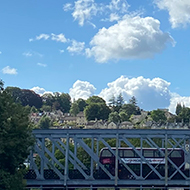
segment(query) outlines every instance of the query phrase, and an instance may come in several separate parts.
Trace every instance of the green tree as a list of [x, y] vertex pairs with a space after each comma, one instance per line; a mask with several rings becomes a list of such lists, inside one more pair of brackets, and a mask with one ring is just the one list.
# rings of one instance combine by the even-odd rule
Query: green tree
[[176, 107], [176, 112], [175, 110], [176, 115], [180, 115], [179, 114], [181, 111], [183, 107], [182, 107], [180, 103], [178, 103]]
[[128, 121], [130, 117], [129, 118], [128, 114], [123, 111], [122, 110], [119, 114], [121, 122]]
[[121, 108], [124, 103], [124, 99], [121, 93], [120, 93], [117, 98], [116, 105], [116, 106]]
[[0, 91], [4, 90], [3, 89], [3, 84], [4, 84], [2, 80], [0, 80]]
[[88, 105], [94, 103], [99, 103], [106, 104], [105, 100], [98, 96], [93, 96], [89, 97], [86, 101], [86, 102]]
[[119, 112], [125, 112], [130, 118], [131, 116], [132, 115], [138, 115], [139, 114], [139, 110], [137, 108], [134, 104], [124, 104], [121, 108]]
[[52, 108], [51, 110], [51, 106], [47, 105], [42, 105], [42, 106], [41, 110], [47, 112], [51, 112]]
[[79, 109], [79, 111], [84, 111], [84, 109], [87, 105], [86, 101], [84, 99], [80, 98], [75, 102], [77, 102]]
[[132, 104], [136, 106], [137, 106], [137, 98], [136, 100], [135, 96], [132, 96], [130, 100], [129, 99], [130, 104]]
[[33, 91], [31, 90], [25, 89], [21, 89], [17, 87], [8, 87], [4, 90], [9, 93], [10, 93], [13, 98], [15, 102], [19, 102], [24, 106], [30, 105], [28, 106], [32, 107], [33, 106], [37, 108], [41, 108], [42, 104], [42, 98], [37, 94]]
[[117, 124], [119, 121], [120, 123], [120, 117], [118, 113], [119, 112], [111, 112], [109, 115], [108, 121], [111, 122], [113, 122]]
[[75, 116], [80, 112], [79, 107], [77, 102], [73, 102], [71, 106], [70, 111], [71, 115], [74, 115]]
[[52, 122], [50, 118], [48, 116], [44, 115], [43, 115], [40, 120], [38, 126], [40, 129], [48, 129], [52, 126]]
[[157, 122], [162, 121], [162, 122], [167, 120], [166, 116], [165, 115], [165, 111], [159, 109], [151, 111], [151, 117], [153, 120], [153, 121]]
[[190, 108], [184, 106], [181, 110], [179, 114], [177, 116], [177, 121], [180, 122], [189, 123], [190, 121]]
[[[4, 89], [0, 93], [0, 189], [5, 190], [20, 190], [24, 189], [23, 172], [24, 164], [23, 164], [28, 155], [30, 151], [30, 147], [32, 146], [34, 142], [31, 131], [32, 131], [32, 126], [29, 120], [28, 113], [22, 105], [14, 102], [11, 96]], [[1, 89], [3, 89], [3, 84], [1, 84]]]
[[102, 120], [100, 119], [104, 120], [107, 120], [110, 112], [110, 110], [108, 106], [105, 105], [107, 104], [97, 103], [93, 103], [89, 104], [89, 105], [85, 107], [84, 113], [86, 118], [89, 122], [89, 120], [96, 120], [94, 119]]
[[35, 108], [37, 107], [32, 106], [30, 110], [31, 112], [36, 113], [39, 111]]
[[109, 105], [111, 107], [112, 107], [116, 106], [116, 102], [114, 94], [109, 100], [108, 106]]
[[52, 93], [46, 93], [42, 95], [42, 97], [43, 105], [50, 106], [52, 108], [53, 103], [54, 101], [54, 97]]
[[54, 93], [54, 98], [55, 102], [59, 103], [57, 104], [58, 106], [57, 105], [56, 110], [60, 109], [63, 113], [69, 113], [69, 112], [71, 105], [71, 98], [69, 94], [67, 93], [56, 93], [58, 92]]

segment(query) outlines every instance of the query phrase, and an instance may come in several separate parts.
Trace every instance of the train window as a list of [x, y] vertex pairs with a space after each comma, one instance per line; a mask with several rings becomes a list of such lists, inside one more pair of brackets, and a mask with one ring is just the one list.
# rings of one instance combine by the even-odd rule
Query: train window
[[144, 157], [154, 157], [154, 150], [144, 150]]
[[135, 157], [134, 152], [133, 150], [124, 150], [124, 157]]
[[173, 150], [169, 155], [169, 157], [182, 157], [181, 152], [176, 150]]
[[119, 150], [119, 156], [122, 157], [123, 157], [123, 150]]
[[155, 150], [154, 153], [154, 157], [160, 158], [158, 157], [163, 157], [163, 156], [159, 150]]
[[108, 149], [104, 149], [102, 152], [102, 155], [100, 156], [105, 157], [111, 157], [112, 155], [112, 154]]

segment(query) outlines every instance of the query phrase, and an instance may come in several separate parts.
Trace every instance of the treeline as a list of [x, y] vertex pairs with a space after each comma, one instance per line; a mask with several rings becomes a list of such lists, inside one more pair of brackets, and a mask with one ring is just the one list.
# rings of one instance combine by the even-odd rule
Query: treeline
[[[131, 121], [131, 117], [134, 115], [141, 115], [142, 110], [137, 104], [137, 100], [133, 95], [127, 104], [125, 102], [121, 93], [117, 96], [112, 96], [108, 103], [102, 98], [98, 96], [92, 96], [85, 100], [81, 98], [72, 102], [69, 93], [60, 93], [56, 92], [52, 93], [47, 93], [41, 96], [33, 91], [25, 89], [21, 89], [17, 87], [8, 87], [4, 90], [11, 95], [15, 102], [20, 103], [24, 106], [26, 106], [30, 112], [52, 112], [60, 110], [64, 113], [69, 113], [73, 116], [76, 116], [79, 112], [83, 111], [85, 115], [87, 121], [94, 120], [101, 120], [118, 123], [125, 121]], [[157, 122], [177, 122], [190, 123], [190, 108], [182, 106], [179, 102], [176, 107], [176, 115], [170, 114], [170, 117], [167, 116], [166, 111], [160, 109], [149, 111], [145, 119], [150, 120]]]
[[3, 83], [0, 79], [0, 190], [23, 190], [26, 183], [23, 179], [23, 175], [25, 172], [25, 165], [23, 164], [29, 153], [35, 141], [32, 135], [32, 124], [29, 119], [28, 114], [27, 108], [19, 104], [15, 103], [11, 97], [10, 94], [5, 91], [3, 87]]
[[130, 116], [133, 114], [140, 114], [140, 109], [137, 105], [137, 101], [136, 101], [135, 97], [132, 97], [128, 104], [125, 104], [123, 98], [121, 94], [117, 97], [113, 96], [110, 100], [108, 106], [104, 99], [98, 96], [92, 96], [85, 100], [81, 98], [71, 103], [71, 96], [67, 93], [57, 93], [59, 92], [51, 93], [47, 93], [41, 96], [37, 94], [31, 90], [21, 89], [17, 87], [8, 87], [4, 90], [11, 95], [15, 102], [20, 103], [24, 106], [29, 106], [32, 112], [52, 112], [60, 109], [64, 113], [69, 113], [75, 117], [79, 112], [84, 111], [85, 116], [88, 121], [97, 119], [98, 120], [105, 120], [117, 122], [129, 120]]

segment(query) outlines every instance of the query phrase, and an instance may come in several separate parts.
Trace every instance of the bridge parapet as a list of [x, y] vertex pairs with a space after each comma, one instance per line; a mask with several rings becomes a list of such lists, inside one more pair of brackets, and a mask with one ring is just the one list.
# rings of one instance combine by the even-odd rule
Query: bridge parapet
[[[71, 188], [84, 187], [144, 187], [190, 187], [190, 177], [189, 173], [190, 155], [189, 147], [190, 137], [190, 130], [149, 130], [143, 129], [141, 130], [129, 129], [54, 129], [52, 130], [34, 130], [33, 133], [35, 135], [36, 141], [34, 148], [29, 157], [29, 163], [30, 167], [29, 171], [26, 175], [27, 183], [28, 188], [37, 187], [50, 188], [67, 187]], [[107, 147], [107, 149], [114, 159], [113, 164], [107, 163], [100, 159], [100, 151], [103, 147]], [[135, 156], [125, 155], [124, 149], [129, 149], [133, 152]], [[144, 154], [147, 148], [148, 152], [145, 154], [153, 154], [148, 156]], [[175, 155], [179, 154], [179, 150], [181, 155], [180, 159]]]

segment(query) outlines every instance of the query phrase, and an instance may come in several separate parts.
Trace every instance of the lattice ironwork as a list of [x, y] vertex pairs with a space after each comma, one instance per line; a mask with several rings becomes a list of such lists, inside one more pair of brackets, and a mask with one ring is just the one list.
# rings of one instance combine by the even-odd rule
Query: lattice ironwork
[[[190, 140], [190, 130], [152, 130], [110, 129], [64, 129], [62, 130], [34, 130], [33, 133], [36, 138], [36, 143], [29, 157], [30, 167], [29, 171], [25, 177], [27, 180], [28, 187], [61, 187], [89, 187], [93, 188], [102, 187], [181, 187], [190, 187], [190, 152], [189, 148]], [[100, 148], [106, 147], [115, 159], [114, 167], [110, 168], [110, 166], [105, 164], [100, 161]], [[128, 147], [135, 152], [136, 158], [124, 158], [120, 153], [120, 147]], [[144, 155], [143, 148], [149, 148], [156, 149], [157, 153], [162, 159], [154, 156], [149, 159]], [[175, 156], [171, 155], [178, 154], [174, 151], [179, 149], [182, 153], [183, 159], [179, 160], [175, 160]]]

